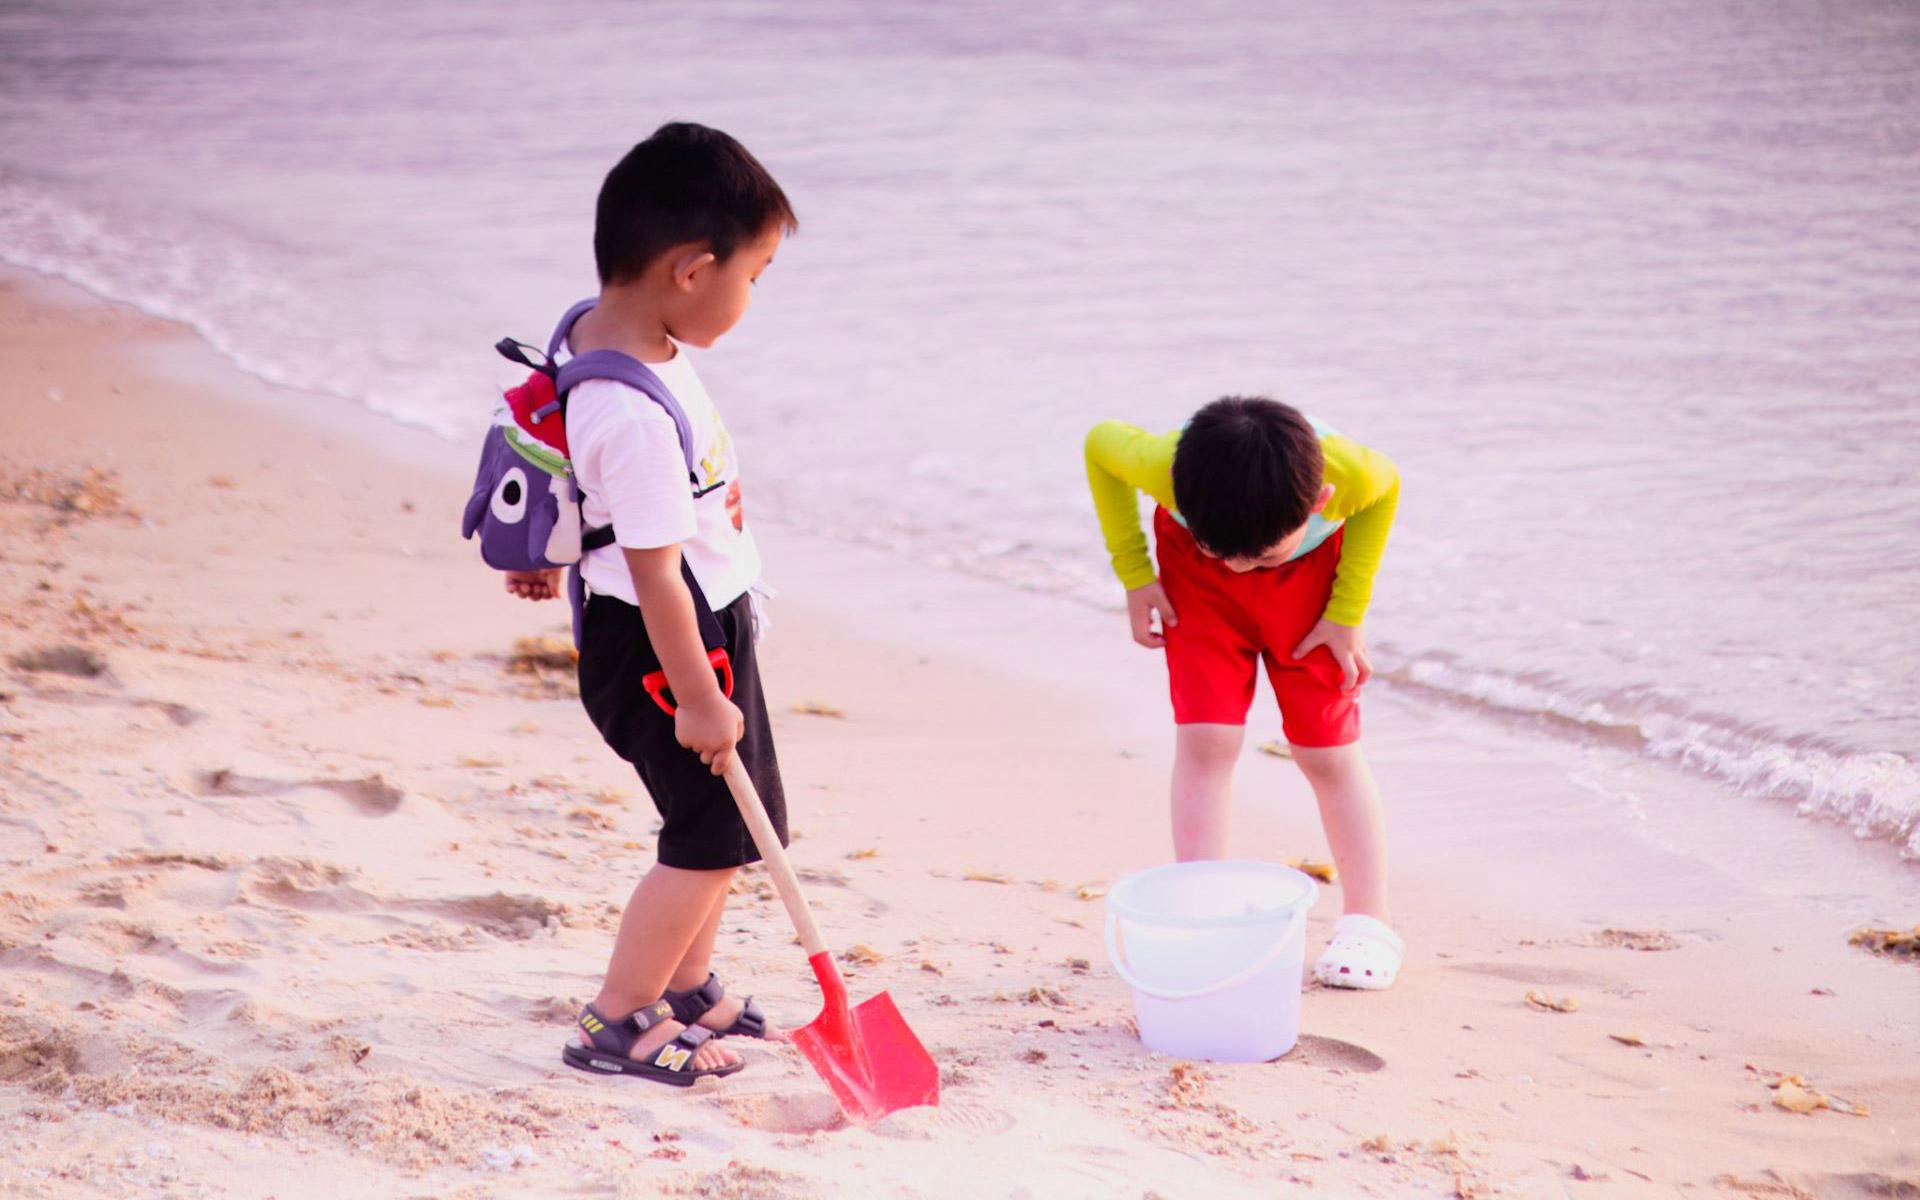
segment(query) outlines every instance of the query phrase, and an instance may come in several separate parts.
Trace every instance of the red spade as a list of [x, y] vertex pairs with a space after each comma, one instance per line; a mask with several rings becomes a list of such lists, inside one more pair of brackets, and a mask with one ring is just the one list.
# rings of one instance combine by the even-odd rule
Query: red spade
[[938, 1104], [939, 1068], [909, 1027], [886, 992], [850, 1007], [846, 986], [816, 924], [791, 865], [752, 782], [737, 755], [730, 758], [725, 778], [795, 927], [824, 996], [823, 1011], [810, 1023], [790, 1036], [831, 1089], [847, 1117], [866, 1123], [903, 1108]]

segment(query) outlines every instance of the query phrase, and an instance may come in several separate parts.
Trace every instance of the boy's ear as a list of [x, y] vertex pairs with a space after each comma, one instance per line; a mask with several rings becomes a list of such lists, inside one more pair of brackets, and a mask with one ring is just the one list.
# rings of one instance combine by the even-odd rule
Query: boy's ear
[[684, 289], [690, 285], [693, 277], [700, 269], [717, 261], [716, 256], [710, 251], [698, 245], [691, 245], [678, 252], [673, 261], [671, 277], [676, 287]]
[[1329, 483], [1323, 483], [1317, 498], [1309, 512], [1316, 513], [1322, 512], [1334, 494], [1334, 487]]

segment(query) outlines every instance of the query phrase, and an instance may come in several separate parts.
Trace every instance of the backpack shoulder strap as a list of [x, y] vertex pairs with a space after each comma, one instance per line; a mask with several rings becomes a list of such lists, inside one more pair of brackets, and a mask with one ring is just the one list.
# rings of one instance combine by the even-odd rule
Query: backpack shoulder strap
[[547, 356], [549, 360], [553, 359], [578, 318], [597, 305], [597, 298], [590, 297], [575, 304], [566, 312], [557, 324], [550, 338], [547, 348]]
[[[695, 458], [690, 422], [673, 394], [652, 370], [636, 359], [619, 351], [597, 350], [570, 358], [559, 370], [555, 382], [556, 395], [563, 411], [567, 394], [577, 385], [590, 379], [611, 379], [639, 390], [660, 406], [673, 421], [690, 478], [695, 477]], [[590, 297], [575, 304], [559, 320], [549, 340], [547, 354], [549, 362], [555, 357], [578, 318], [597, 305], [597, 298]]]
[[685, 463], [691, 476], [695, 470], [695, 456], [689, 419], [671, 392], [655, 373], [638, 360], [618, 351], [596, 350], [571, 358], [561, 367], [555, 389], [563, 397], [581, 383], [591, 379], [608, 379], [623, 383], [645, 394], [663, 409], [674, 423]]

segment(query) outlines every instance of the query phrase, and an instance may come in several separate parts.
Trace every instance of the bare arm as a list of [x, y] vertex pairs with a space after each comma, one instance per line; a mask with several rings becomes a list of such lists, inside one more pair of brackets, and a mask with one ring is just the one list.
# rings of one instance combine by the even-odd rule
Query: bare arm
[[744, 729], [744, 716], [724, 695], [708, 661], [691, 595], [681, 575], [681, 553], [678, 545], [647, 549], [623, 548], [647, 634], [664, 671], [677, 706], [675, 729], [677, 741], [699, 754], [715, 775], [723, 774]]

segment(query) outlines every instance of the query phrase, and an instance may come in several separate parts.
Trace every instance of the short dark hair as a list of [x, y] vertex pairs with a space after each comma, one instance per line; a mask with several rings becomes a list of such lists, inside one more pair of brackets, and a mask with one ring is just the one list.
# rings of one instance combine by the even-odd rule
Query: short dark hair
[[639, 276], [672, 246], [704, 242], [719, 261], [725, 262], [742, 243], [753, 240], [775, 224], [791, 234], [799, 225], [786, 195], [764, 166], [729, 134], [697, 124], [677, 122], [663, 125], [646, 140], [634, 146], [607, 175], [598, 196], [594, 242], [597, 269], [603, 284], [624, 282]]
[[1197, 543], [1221, 558], [1252, 558], [1260, 555], [1307, 522], [1323, 483], [1324, 461], [1319, 439], [1310, 422], [1293, 407], [1261, 397], [1226, 397], [1207, 404], [1196, 413], [1177, 442], [1172, 471], [1176, 506]]

